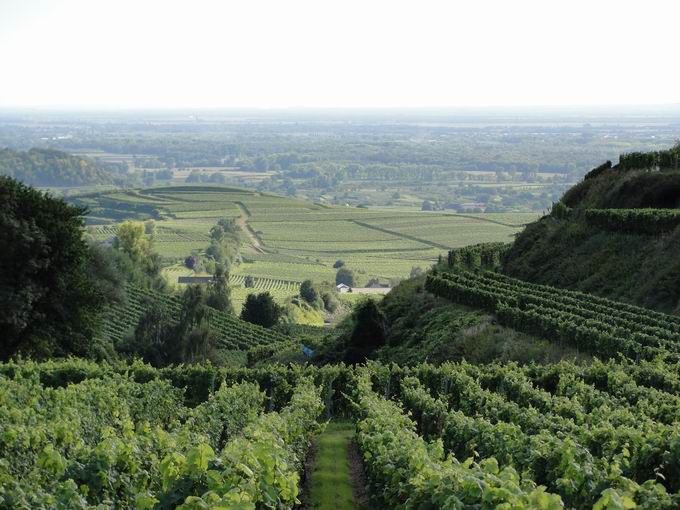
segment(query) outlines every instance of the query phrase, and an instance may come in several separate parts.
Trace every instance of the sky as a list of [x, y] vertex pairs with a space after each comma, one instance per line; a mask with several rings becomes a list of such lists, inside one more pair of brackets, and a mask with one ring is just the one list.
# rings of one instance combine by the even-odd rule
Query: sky
[[395, 108], [564, 106], [680, 104], [680, 44], [677, 39], [680, 0], [451, 0], [445, 1], [351, 0], [0, 0], [0, 107], [84, 108], [101, 109], [134, 108]]

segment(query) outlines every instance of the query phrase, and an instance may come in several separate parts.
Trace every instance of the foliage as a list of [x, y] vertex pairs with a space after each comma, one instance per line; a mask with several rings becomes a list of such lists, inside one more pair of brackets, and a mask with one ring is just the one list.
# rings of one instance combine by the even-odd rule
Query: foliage
[[[145, 313], [157, 308], [164, 322], [173, 321], [173, 326], [167, 330], [170, 336], [161, 335], [161, 338], [174, 338], [176, 321], [182, 314], [183, 303], [180, 297], [129, 284], [126, 287], [126, 299], [124, 303], [114, 304], [106, 311], [99, 336], [105, 341], [114, 343], [122, 355], [131, 355], [136, 352], [145, 359], [153, 360], [145, 346], [150, 343], [146, 340], [140, 340], [139, 344], [129, 340], [130, 333], [135, 331]], [[290, 338], [280, 333], [246, 322], [208, 306], [203, 312], [211, 337], [210, 342], [215, 350], [246, 350], [256, 345], [289, 342]], [[174, 349], [165, 353], [159, 358], [170, 363], [171, 357], [182, 352]], [[205, 330], [206, 323], [200, 327]], [[208, 357], [219, 354], [215, 352]]]
[[448, 268], [483, 269], [490, 269], [494, 270], [499, 268], [504, 255], [511, 246], [506, 243], [481, 243], [449, 251], [447, 259], [447, 264]]
[[589, 172], [584, 176], [584, 180], [591, 179], [597, 177], [608, 170], [612, 168], [612, 162], [608, 160], [603, 164], [595, 168]]
[[91, 160], [71, 155], [58, 150], [33, 148], [25, 152], [8, 149], [0, 149], [0, 174], [11, 177], [28, 185], [37, 186], [80, 186], [96, 184], [109, 184], [113, 182], [112, 176]]
[[138, 262], [148, 259], [152, 250], [152, 245], [151, 238], [145, 234], [145, 226], [143, 222], [125, 221], [118, 226], [116, 235], [113, 246], [127, 254], [133, 261]]
[[[323, 406], [318, 387], [322, 388], [327, 411], [341, 407], [344, 394], [353, 398], [359, 448], [362, 453], [374, 508], [458, 508], [463, 505], [492, 509], [505, 502], [517, 508], [562, 508], [599, 508], [616, 500], [647, 510], [676, 508], [679, 458], [677, 422], [680, 417], [680, 382], [677, 363], [645, 362], [534, 365], [453, 363], [407, 366], [390, 365], [302, 367], [271, 366], [261, 369], [226, 369], [207, 365], [177, 366], [156, 370], [138, 362], [126, 366], [71, 360], [41, 364], [17, 362], [0, 365], [0, 414], [5, 432], [0, 438], [0, 458], [14, 461], [0, 464], [0, 497], [18, 507], [29, 497], [38, 508], [48, 495], [58, 494], [72, 504], [82, 500], [93, 505], [112, 497], [123, 508], [147, 496], [174, 505], [225, 498], [227, 473], [233, 496], [245, 487], [268, 487], [267, 493], [286, 509], [297, 492], [297, 472]], [[263, 414], [263, 400], [279, 413]], [[72, 491], [65, 491], [69, 478], [76, 482]], [[253, 498], [267, 497], [257, 492], [245, 491]], [[261, 458], [259, 446], [272, 458]], [[196, 407], [186, 408], [182, 396]], [[279, 469], [266, 468], [272, 460]]]
[[227, 269], [239, 261], [239, 252], [242, 241], [242, 233], [239, 225], [234, 218], [221, 218], [216, 225], [211, 228], [210, 233], [211, 243], [204, 253], [209, 257], [213, 259], [216, 263]]
[[355, 284], [355, 279], [353, 271], [345, 267], [341, 267], [337, 272], [335, 282], [336, 280], [336, 285], [343, 284], [347, 285], [352, 288]]
[[353, 329], [346, 342], [345, 351], [345, 357], [344, 361], [350, 364], [362, 363], [378, 348], [385, 344], [385, 316], [375, 301], [371, 299], [367, 299], [357, 304], [352, 314]]
[[[299, 473], [311, 436], [319, 429], [315, 422], [323, 408], [318, 389], [308, 380], [300, 378], [287, 404], [281, 411], [263, 414], [264, 395], [257, 384], [245, 382], [231, 386], [224, 384], [197, 407], [189, 408], [182, 404], [182, 392], [159, 378], [140, 384], [124, 376], [109, 375], [54, 389], [43, 387], [34, 374], [14, 379], [0, 378], [4, 432], [0, 445], [0, 505], [9, 508], [91, 508], [98, 507], [135, 508], [236, 508], [292, 508], [297, 501]], [[26, 406], [27, 401], [41, 402], [39, 406]]]
[[335, 313], [339, 307], [340, 303], [336, 296], [336, 292], [331, 291], [322, 293], [321, 298], [323, 302], [324, 309], [330, 313]]
[[85, 356], [92, 354], [92, 338], [96, 328], [97, 315], [105, 305], [105, 296], [110, 295], [104, 285], [93, 281], [87, 270], [89, 263], [96, 264], [82, 235], [83, 209], [68, 205], [62, 200], [23, 185], [8, 177], [0, 177], [0, 242], [3, 248], [0, 257], [0, 323], [3, 329], [3, 341], [0, 347], [0, 359], [6, 359], [18, 353], [39, 357], [74, 354]]
[[231, 290], [229, 284], [229, 274], [223, 270], [224, 269], [219, 265], [208, 288], [206, 304], [212, 308], [225, 313], [233, 314], [234, 312], [231, 300]]
[[269, 328], [277, 324], [282, 313], [282, 309], [274, 300], [272, 296], [269, 292], [264, 292], [257, 294], [249, 294], [243, 306], [241, 314], [241, 319], [247, 322]]
[[677, 170], [680, 166], [680, 147], [676, 146], [668, 150], [644, 152], [632, 152], [621, 155], [618, 167], [625, 171], [630, 170], [659, 168], [662, 169], [672, 169]]
[[319, 302], [320, 298], [319, 292], [316, 288], [311, 280], [304, 280], [300, 286], [300, 297], [306, 301], [309, 304], [313, 306], [319, 306]]
[[381, 398], [372, 391], [368, 377], [360, 377], [357, 391], [357, 401], [362, 417], [358, 425], [357, 441], [363, 453], [370, 491], [374, 504], [383, 508], [430, 508], [453, 509], [468, 506], [482, 508], [509, 508], [556, 509], [564, 507], [559, 496], [547, 493], [543, 487], [538, 487], [526, 478], [522, 479], [512, 467], [500, 469], [496, 460], [492, 458], [482, 460], [478, 465], [469, 459], [462, 463], [454, 458], [444, 458], [441, 443], [428, 444], [415, 432], [413, 423], [395, 403]]
[[674, 209], [585, 209], [585, 219], [588, 224], [610, 231], [643, 234], [658, 235], [672, 231], [680, 225], [680, 210]]
[[526, 282], [492, 272], [479, 273], [461, 272], [457, 273], [444, 273], [428, 276], [426, 286], [429, 291], [458, 303], [482, 309], [496, 314], [500, 323], [521, 331], [557, 342], [571, 345], [581, 350], [589, 351], [603, 357], [611, 357], [620, 354], [636, 359], [651, 359], [659, 356], [671, 359], [680, 359], [680, 318], [585, 294]]

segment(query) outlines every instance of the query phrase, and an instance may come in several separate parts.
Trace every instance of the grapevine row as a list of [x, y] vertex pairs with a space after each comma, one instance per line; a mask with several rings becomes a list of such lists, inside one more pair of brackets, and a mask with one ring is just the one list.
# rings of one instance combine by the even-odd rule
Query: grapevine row
[[680, 223], [680, 210], [676, 209], [586, 209], [585, 214], [586, 222], [601, 229], [619, 232], [627, 232], [639, 234], [648, 234], [655, 235], [674, 230]]
[[46, 388], [35, 378], [0, 379], [2, 434], [0, 438], [0, 506], [4, 508], [182, 508], [292, 508], [297, 502], [299, 475], [312, 434], [318, 430], [316, 422], [323, 409], [319, 390], [308, 379], [300, 378], [287, 405], [279, 412], [263, 413], [265, 396], [255, 384], [224, 385], [196, 408], [186, 408], [181, 404], [182, 392], [161, 379], [138, 384], [121, 375], [99, 379], [91, 379], [62, 388]]
[[[127, 300], [125, 304], [111, 307], [103, 321], [103, 330], [100, 335], [105, 339], [120, 340], [127, 334], [133, 331], [147, 307], [149, 301], [155, 302], [167, 307], [173, 316], [178, 317], [181, 309], [181, 299], [177, 296], [170, 296], [132, 285], [127, 286]], [[290, 338], [278, 332], [245, 322], [233, 316], [211, 309], [208, 318], [211, 328], [215, 329], [219, 336], [221, 346], [228, 349], [247, 349], [256, 345], [290, 341]]]
[[650, 312], [644, 309], [636, 309], [637, 315], [625, 308], [622, 313], [617, 313], [617, 307], [579, 293], [542, 286], [537, 286], [488, 272], [480, 273], [462, 272], [458, 273], [445, 273], [428, 276], [426, 286], [431, 292], [461, 304], [481, 308], [497, 315], [501, 323], [527, 333], [552, 339], [607, 357], [621, 353], [629, 357], [639, 359], [651, 359], [658, 356], [676, 359], [680, 352], [680, 335], [676, 317]]

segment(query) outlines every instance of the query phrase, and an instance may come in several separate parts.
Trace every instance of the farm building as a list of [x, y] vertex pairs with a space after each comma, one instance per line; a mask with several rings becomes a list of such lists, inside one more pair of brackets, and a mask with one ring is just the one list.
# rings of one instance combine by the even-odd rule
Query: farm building
[[208, 284], [213, 282], [213, 276], [178, 276], [178, 284]]
[[373, 282], [366, 287], [350, 287], [345, 284], [340, 284], [335, 287], [341, 293], [373, 294], [387, 294], [392, 288], [388, 285], [384, 285], [374, 282]]

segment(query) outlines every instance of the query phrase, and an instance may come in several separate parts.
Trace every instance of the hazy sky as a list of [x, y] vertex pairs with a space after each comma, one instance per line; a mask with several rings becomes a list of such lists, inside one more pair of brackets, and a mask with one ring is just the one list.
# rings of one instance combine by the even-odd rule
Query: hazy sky
[[678, 39], [679, 0], [496, 0], [435, 1], [307, 0], [0, 0], [0, 106], [98, 107], [395, 107], [641, 104], [680, 103], [680, 43]]

